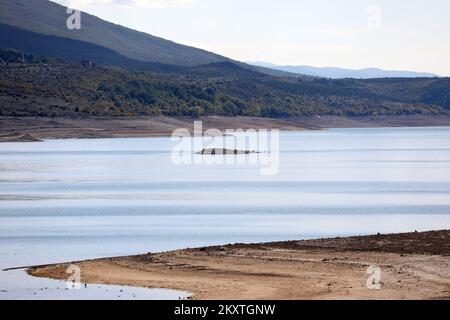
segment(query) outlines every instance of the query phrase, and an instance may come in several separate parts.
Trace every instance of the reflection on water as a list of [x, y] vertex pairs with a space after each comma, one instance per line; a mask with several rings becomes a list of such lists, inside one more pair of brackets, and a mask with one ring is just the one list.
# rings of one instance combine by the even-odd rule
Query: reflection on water
[[[171, 161], [171, 142], [169, 138], [77, 140], [53, 140], [40, 143], [0, 143], [0, 268], [149, 252], [205, 245], [245, 242], [254, 242], [377, 233], [450, 228], [450, 128], [382, 128], [378, 129], [337, 129], [328, 131], [282, 133], [280, 144], [280, 170], [277, 176], [261, 176], [257, 165], [187, 165], [175, 166]], [[0, 288], [12, 285], [5, 273], [0, 272]], [[32, 280], [21, 273], [22, 282]]]
[[179, 300], [189, 298], [190, 294], [185, 292], [163, 289], [150, 289], [122, 286], [90, 284], [86, 286], [82, 285], [79, 289], [72, 289], [63, 281], [58, 281], [27, 276], [24, 270], [17, 270], [13, 271], [1, 271], [0, 276], [1, 282], [0, 300], [8, 299], [12, 300], [16, 299], [27, 300], [91, 300]]

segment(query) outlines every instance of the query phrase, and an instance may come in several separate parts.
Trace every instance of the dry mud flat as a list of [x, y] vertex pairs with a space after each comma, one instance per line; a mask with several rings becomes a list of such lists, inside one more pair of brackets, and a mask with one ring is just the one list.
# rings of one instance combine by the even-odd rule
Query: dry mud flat
[[[193, 292], [193, 299], [450, 299], [450, 230], [432, 232], [314, 240], [256, 244], [239, 244], [223, 246], [181, 250], [173, 252], [75, 262], [81, 269], [82, 282], [90, 283], [115, 284], [154, 288], [169, 288]], [[55, 265], [29, 268], [29, 273], [35, 276], [62, 279], [67, 279], [66, 270], [69, 264]], [[380, 290], [368, 289], [367, 280], [371, 275], [366, 272], [371, 265], [379, 268], [381, 275]]]
[[250, 117], [204, 117], [200, 119], [187, 118], [179, 119], [164, 117], [97, 118], [47, 118], [25, 117], [0, 117], [0, 142], [38, 141], [44, 139], [106, 138], [113, 138], [169, 136], [177, 129], [186, 128], [193, 131], [193, 124], [195, 120], [202, 120], [204, 130], [213, 128], [221, 130], [252, 129], [276, 129], [285, 131], [317, 130], [329, 128], [396, 127], [446, 126], [450, 126], [450, 115], [412, 115], [408, 116], [348, 117], [326, 116], [294, 117], [283, 119], [277, 119]]

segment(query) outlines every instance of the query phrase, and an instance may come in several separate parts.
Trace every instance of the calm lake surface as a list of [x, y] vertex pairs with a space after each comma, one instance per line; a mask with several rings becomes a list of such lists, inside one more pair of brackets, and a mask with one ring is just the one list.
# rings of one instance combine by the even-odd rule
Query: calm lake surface
[[[126, 255], [207, 245], [357, 235], [377, 233], [419, 231], [450, 228], [450, 128], [426, 128], [333, 129], [328, 131], [281, 132], [279, 170], [278, 175], [262, 176], [259, 165], [175, 165], [170, 158], [174, 142], [166, 138], [78, 140], [51, 140], [40, 143], [0, 143], [0, 268], [79, 260], [89, 258]], [[24, 297], [24, 290], [32, 291], [43, 284], [36, 284], [22, 271], [0, 272], [0, 291], [0, 298]]]

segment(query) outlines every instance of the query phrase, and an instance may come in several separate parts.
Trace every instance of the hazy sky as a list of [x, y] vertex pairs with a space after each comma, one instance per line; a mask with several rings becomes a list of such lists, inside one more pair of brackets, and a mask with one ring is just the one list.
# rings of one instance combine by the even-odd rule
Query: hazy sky
[[279, 64], [346, 67], [351, 68], [378, 67], [386, 69], [432, 72], [450, 77], [450, 0], [223, 0], [54, 0], [56, 2], [78, 8], [107, 20], [177, 42], [209, 50], [242, 61], [263, 61]]

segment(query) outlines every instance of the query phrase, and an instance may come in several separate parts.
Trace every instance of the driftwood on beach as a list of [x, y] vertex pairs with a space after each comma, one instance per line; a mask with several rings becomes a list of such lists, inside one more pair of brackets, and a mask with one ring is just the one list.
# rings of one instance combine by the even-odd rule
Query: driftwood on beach
[[204, 149], [196, 153], [196, 154], [201, 155], [237, 155], [254, 154], [261, 153], [254, 150], [250, 151], [251, 150], [240, 150], [234, 149], [214, 148], [210, 148], [208, 149]]
[[30, 134], [26, 134], [18, 135], [12, 134], [10, 135], [4, 135], [0, 136], [0, 142], [40, 142], [43, 140], [36, 138]]

